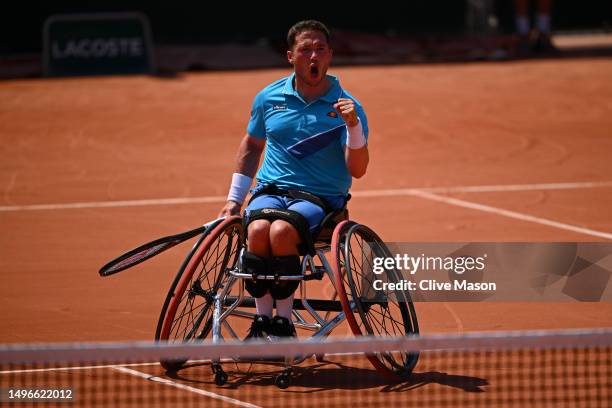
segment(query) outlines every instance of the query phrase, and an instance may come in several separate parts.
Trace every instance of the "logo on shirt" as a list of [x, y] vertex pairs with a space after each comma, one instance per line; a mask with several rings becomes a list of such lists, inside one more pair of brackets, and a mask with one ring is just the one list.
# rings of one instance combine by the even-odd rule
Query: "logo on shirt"
[[338, 115], [336, 111], [331, 111], [327, 113], [327, 117], [328, 116], [332, 118], [337, 118]]
[[286, 110], [287, 108], [287, 104], [274, 104], [272, 107], [272, 109], [276, 111], [277, 110]]

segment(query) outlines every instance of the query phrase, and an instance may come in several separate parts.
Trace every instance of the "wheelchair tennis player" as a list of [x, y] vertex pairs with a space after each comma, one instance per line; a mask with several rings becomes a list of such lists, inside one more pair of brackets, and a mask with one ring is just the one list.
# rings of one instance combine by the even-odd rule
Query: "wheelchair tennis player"
[[[365, 174], [369, 160], [367, 143], [368, 133], [367, 117], [360, 103], [341, 87], [338, 78], [327, 74], [332, 58], [333, 51], [330, 45], [330, 32], [323, 23], [313, 20], [297, 22], [288, 32], [287, 39], [288, 46], [287, 59], [293, 67], [293, 73], [265, 87], [254, 99], [246, 134], [240, 144], [227, 202], [219, 213], [219, 217], [239, 214], [247, 194], [251, 191], [251, 198], [244, 213], [247, 236], [247, 247], [242, 260], [244, 270], [253, 275], [298, 275], [301, 270], [300, 255], [312, 251], [312, 233], [316, 230], [326, 214], [346, 206], [353, 177], [360, 178]], [[255, 298], [256, 314], [246, 338], [261, 338], [296, 337], [296, 332], [291, 319], [294, 293], [300, 281], [281, 281], [249, 279], [245, 283], [246, 290]], [[263, 163], [257, 172], [258, 163], [265, 149]], [[250, 190], [256, 172], [256, 186]], [[276, 300], [276, 316], [272, 315]]]

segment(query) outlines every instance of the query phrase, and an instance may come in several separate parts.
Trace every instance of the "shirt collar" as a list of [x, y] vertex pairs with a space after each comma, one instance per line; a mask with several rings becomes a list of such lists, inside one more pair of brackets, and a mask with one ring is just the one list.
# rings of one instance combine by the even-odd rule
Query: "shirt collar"
[[[331, 81], [332, 85], [326, 94], [325, 94], [318, 99], [331, 103], [334, 103], [341, 97], [342, 93], [342, 89], [340, 85], [339, 81], [337, 77], [330, 75], [326, 75], [327, 79]], [[294, 90], [293, 84], [295, 76], [295, 73], [294, 73], [288, 77], [283, 90], [283, 94], [287, 95], [291, 95], [297, 97], [301, 100], [303, 99], [295, 89]]]

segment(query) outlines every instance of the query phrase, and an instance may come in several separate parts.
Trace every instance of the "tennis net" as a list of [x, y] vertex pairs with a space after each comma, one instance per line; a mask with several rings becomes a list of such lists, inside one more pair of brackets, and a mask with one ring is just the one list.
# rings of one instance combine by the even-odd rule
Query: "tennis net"
[[[272, 346], [266, 342], [213, 344], [207, 341], [196, 344], [174, 344], [145, 342], [109, 343], [0, 345], [0, 405], [42, 406], [161, 406], [284, 407], [339, 406], [379, 407], [383, 404], [412, 407], [531, 406], [612, 406], [612, 329], [587, 330], [534, 331], [423, 335], [419, 337], [356, 338], [334, 338], [323, 341], [279, 341]], [[419, 358], [411, 374], [398, 382], [387, 378], [380, 367], [394, 367], [389, 361], [402, 361], [403, 356], [415, 357]], [[222, 385], [216, 385], [211, 362], [218, 360], [228, 380]], [[291, 367], [289, 388], [281, 389], [274, 382]], [[366, 354], [379, 362], [378, 370], [367, 358]], [[158, 362], [164, 360], [166, 367], [181, 368], [166, 370]]]

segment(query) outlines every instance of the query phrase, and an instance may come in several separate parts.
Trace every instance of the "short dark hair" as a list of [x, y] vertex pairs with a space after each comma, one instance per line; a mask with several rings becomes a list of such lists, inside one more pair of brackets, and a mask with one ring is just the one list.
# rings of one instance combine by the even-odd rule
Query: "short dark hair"
[[330, 32], [328, 28], [322, 22], [315, 20], [303, 20], [293, 25], [289, 30], [287, 36], [287, 43], [290, 50], [293, 49], [297, 35], [305, 31], [313, 30], [318, 31], [324, 34], [328, 43], [329, 43], [330, 39]]

